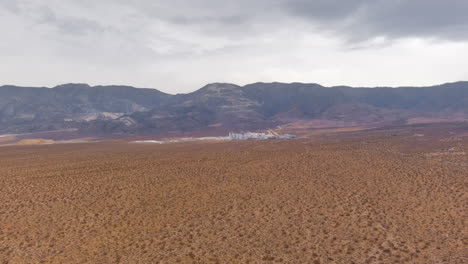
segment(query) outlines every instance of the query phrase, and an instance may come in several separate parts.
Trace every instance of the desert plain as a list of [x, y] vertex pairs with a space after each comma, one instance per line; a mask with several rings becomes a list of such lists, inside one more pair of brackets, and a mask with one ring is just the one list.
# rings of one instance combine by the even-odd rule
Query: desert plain
[[0, 146], [0, 264], [31, 263], [310, 263], [314, 264], [335, 263], [468, 263], [468, 232], [466, 223], [468, 198], [468, 131], [465, 125], [411, 127], [329, 134], [291, 140], [242, 141], [230, 142], [195, 142], [175, 144], [133, 144], [124, 140], [94, 143], [11, 146]]

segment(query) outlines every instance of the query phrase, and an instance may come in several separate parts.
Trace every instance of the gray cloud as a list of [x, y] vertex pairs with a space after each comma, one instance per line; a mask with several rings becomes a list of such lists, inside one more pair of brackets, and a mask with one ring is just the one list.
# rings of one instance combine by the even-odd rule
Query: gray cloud
[[228, 0], [224, 1], [208, 0], [193, 1], [189, 0], [155, 1], [140, 0], [127, 3], [133, 8], [140, 10], [148, 16], [166, 20], [177, 24], [202, 26], [206, 24], [216, 25], [223, 29], [228, 29], [234, 27], [231, 25], [241, 25], [249, 30], [249, 25], [267, 23], [273, 28], [280, 23], [294, 23], [294, 18], [304, 19], [310, 22], [312, 27], [343, 35], [350, 39], [362, 40], [366, 38], [383, 35], [391, 38], [410, 37], [424, 37], [446, 39], [463, 39], [468, 37], [468, 17], [465, 12], [468, 8], [468, 1], [462, 0], [348, 0], [260, 0], [253, 1], [241, 0]]
[[[263, 33], [262, 29], [270, 31], [296, 23], [298, 19], [309, 24], [312, 29], [328, 34], [333, 33], [344, 38], [359, 41], [378, 36], [385, 36], [389, 38], [422, 37], [452, 40], [464, 39], [468, 37], [468, 17], [465, 12], [468, 8], [468, 1], [464, 0], [346, 0], [228, 0], [223, 1], [211, 0], [141, 0], [129, 1], [119, 0], [115, 1], [107, 0], [95, 1], [85, 0], [81, 1], [7, 0], [0, 0], [0, 6], [13, 12], [27, 13], [33, 12], [42, 13], [43, 22], [53, 23], [65, 33], [82, 34], [91, 31], [101, 32], [110, 29], [114, 25], [106, 25], [106, 18], [118, 16], [125, 12], [127, 16], [143, 17], [148, 21], [170, 24], [212, 34], [237, 35], [252, 33]], [[103, 12], [92, 12], [90, 16], [86, 13], [93, 9]], [[70, 11], [76, 11], [60, 13], [65, 10]], [[129, 17], [122, 17], [123, 21]]]
[[416, 36], [431, 37], [443, 39], [454, 39], [456, 40], [468, 38], [468, 16], [466, 16], [466, 10], [468, 10], [468, 2], [463, 0], [448, 0], [444, 1], [430, 0], [414, 0], [412, 1], [395, 1], [395, 4], [390, 4], [391, 1], [381, 1], [376, 4], [369, 7], [366, 13], [361, 19], [359, 24], [363, 25], [367, 25], [370, 32], [378, 33], [381, 32], [387, 35], [397, 37], [409, 37]]
[[383, 0], [370, 1], [356, 0], [339, 1], [335, 0], [299, 1], [288, 1], [286, 7], [294, 15], [300, 16], [315, 22], [324, 24], [331, 21], [335, 28], [330, 29], [345, 34], [354, 39], [384, 35], [392, 38], [409, 37], [428, 37], [444, 39], [463, 39], [468, 37], [468, 17], [465, 12], [468, 8], [468, 2], [464, 0], [397, 0], [393, 1]]
[[[257, 81], [287, 81], [320, 82], [326, 84], [375, 85], [430, 84], [467, 78], [468, 44], [468, 17], [463, 12], [468, 9], [468, 2], [464, 0], [226, 0], [79, 0], [0, 0], [0, 30], [2, 34], [0, 45], [0, 73], [4, 83], [51, 86], [63, 82], [89, 82], [93, 84], [119, 83], [158, 88], [171, 92], [191, 90], [208, 82], [222, 81], [242, 84]], [[386, 65], [376, 68], [383, 60]]]
[[95, 21], [89, 19], [72, 16], [63, 16], [57, 15], [54, 11], [47, 7], [42, 7], [42, 14], [40, 18], [37, 22], [39, 23], [48, 24], [54, 27], [62, 33], [65, 34], [78, 35], [82, 35], [90, 33], [94, 33], [101, 34], [108, 30], [112, 30], [108, 27], [105, 27]]
[[313, 1], [299, 0], [295, 0], [291, 1], [286, 1], [282, 3], [286, 11], [290, 12], [294, 15], [299, 15], [318, 22], [325, 22], [345, 20], [347, 18], [352, 16], [369, 1], [361, 0], [349, 0], [345, 1], [335, 0], [317, 0]]

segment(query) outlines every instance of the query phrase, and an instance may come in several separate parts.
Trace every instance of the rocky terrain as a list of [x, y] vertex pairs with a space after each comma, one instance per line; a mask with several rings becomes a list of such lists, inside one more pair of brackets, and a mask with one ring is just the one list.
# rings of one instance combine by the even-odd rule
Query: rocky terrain
[[467, 217], [468, 130], [465, 124], [445, 126], [416, 126], [322, 135], [305, 139], [282, 141], [258, 141], [215, 143], [133, 144], [123, 141], [111, 142], [38, 146], [5, 146], [0, 149], [0, 263], [315, 263], [425, 263], [466, 263], [468, 238]]
[[0, 86], [0, 134], [33, 133], [37, 132], [71, 130], [77, 135], [134, 135], [176, 132], [219, 132], [265, 129], [293, 123], [308, 123], [312, 128], [327, 127], [379, 126], [468, 120], [468, 82], [459, 82], [430, 87], [377, 88], [325, 87], [315, 84], [258, 83], [242, 86], [220, 83], [210, 84], [192, 93], [186, 94], [169, 95], [154, 89], [140, 89], [124, 86], [101, 86], [93, 87], [83, 84], [66, 84], [51, 88], [33, 88], [9, 86]]

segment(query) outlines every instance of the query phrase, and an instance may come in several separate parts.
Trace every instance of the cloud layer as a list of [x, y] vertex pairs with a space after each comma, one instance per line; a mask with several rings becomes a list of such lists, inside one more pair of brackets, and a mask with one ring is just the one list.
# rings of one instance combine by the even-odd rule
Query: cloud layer
[[362, 86], [387, 85], [425, 85], [468, 78], [468, 18], [463, 12], [468, 9], [468, 2], [461, 0], [372, 0], [258, 0], [254, 1], [236, 0], [217, 1], [213, 0], [102, 0], [98, 1], [84, 0], [0, 0], [0, 29], [3, 34], [0, 44], [0, 75], [4, 84], [35, 85], [51, 86], [65, 82], [87, 82], [91, 84], [123, 84], [157, 88], [170, 93], [191, 91], [209, 82], [232, 82], [240, 84], [259, 81], [316, 82], [331, 85], [344, 84]]

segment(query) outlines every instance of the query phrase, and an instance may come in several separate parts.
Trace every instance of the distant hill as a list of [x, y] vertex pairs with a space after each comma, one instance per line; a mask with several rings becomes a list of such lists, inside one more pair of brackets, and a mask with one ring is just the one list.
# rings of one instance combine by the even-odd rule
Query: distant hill
[[264, 129], [299, 121], [318, 121], [335, 126], [370, 125], [374, 126], [423, 122], [453, 121], [468, 120], [468, 82], [458, 82], [428, 87], [375, 88], [326, 87], [316, 84], [290, 83], [257, 83], [241, 86], [232, 84], [216, 83], [210, 84], [192, 93], [186, 94], [170, 95], [154, 89], [143, 89], [125, 86], [101, 86], [91, 87], [85, 84], [66, 84], [51, 88], [43, 88], [8, 86], [0, 86], [0, 134], [15, 134], [67, 129], [77, 129], [82, 132], [109, 135], [162, 133], [174, 131], [188, 132], [200, 130], [239, 130]]

